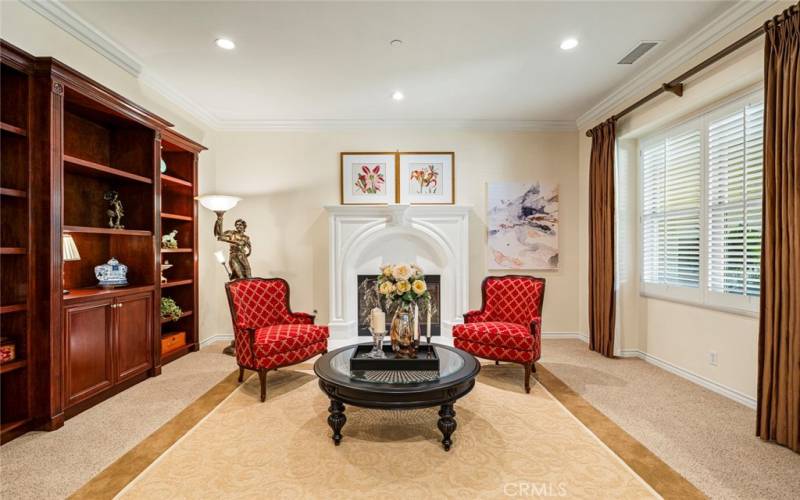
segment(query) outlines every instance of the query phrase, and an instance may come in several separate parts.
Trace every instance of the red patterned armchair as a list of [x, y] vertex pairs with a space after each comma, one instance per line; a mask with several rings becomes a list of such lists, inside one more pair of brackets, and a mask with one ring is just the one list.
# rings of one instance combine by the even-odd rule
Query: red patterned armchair
[[266, 375], [269, 370], [302, 362], [318, 354], [327, 352], [328, 327], [314, 325], [314, 315], [291, 312], [289, 304], [289, 284], [282, 278], [246, 278], [232, 281], [225, 285], [233, 323], [237, 363], [239, 367], [239, 382], [242, 382], [245, 369], [257, 371], [260, 379], [262, 403], [266, 398]]
[[531, 371], [535, 372], [535, 363], [541, 356], [541, 315], [545, 284], [545, 279], [528, 276], [510, 275], [484, 278], [482, 285], [482, 305], [480, 311], [469, 311], [464, 316], [465, 324], [453, 326], [454, 346], [481, 358], [522, 364], [525, 369], [525, 391], [529, 394]]

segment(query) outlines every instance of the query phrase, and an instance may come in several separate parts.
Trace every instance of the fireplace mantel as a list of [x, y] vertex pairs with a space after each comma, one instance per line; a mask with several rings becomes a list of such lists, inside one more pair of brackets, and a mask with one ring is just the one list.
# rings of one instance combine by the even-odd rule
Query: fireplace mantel
[[357, 340], [357, 274], [377, 273], [379, 264], [406, 262], [419, 264], [425, 272], [441, 275], [441, 296], [440, 311], [443, 341], [450, 341], [452, 325], [461, 323], [468, 304], [469, 262], [469, 213], [473, 207], [462, 205], [337, 205], [324, 207], [329, 215], [330, 318], [329, 327], [332, 340]]

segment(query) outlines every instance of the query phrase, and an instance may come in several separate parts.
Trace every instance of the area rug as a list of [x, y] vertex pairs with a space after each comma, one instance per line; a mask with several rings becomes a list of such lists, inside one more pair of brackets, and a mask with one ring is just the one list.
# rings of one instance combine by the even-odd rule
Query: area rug
[[310, 365], [269, 373], [267, 403], [259, 403], [257, 377], [251, 377], [123, 489], [119, 498], [446, 498], [482, 498], [547, 496], [581, 498], [659, 498], [658, 493], [595, 436], [538, 382], [527, 395], [521, 389], [521, 372], [515, 365], [486, 366], [474, 390], [456, 404], [458, 427], [451, 452], [444, 452], [440, 444], [441, 436], [436, 427], [437, 410], [383, 411], [348, 407], [341, 446], [333, 446], [326, 421], [328, 401], [318, 387]]

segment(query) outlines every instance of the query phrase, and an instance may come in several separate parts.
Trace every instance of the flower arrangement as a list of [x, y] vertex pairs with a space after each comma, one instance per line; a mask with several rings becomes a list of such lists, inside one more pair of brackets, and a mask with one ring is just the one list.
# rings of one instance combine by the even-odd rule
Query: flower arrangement
[[363, 194], [376, 194], [382, 191], [383, 186], [385, 182], [385, 178], [383, 173], [381, 173], [381, 166], [377, 165], [372, 169], [367, 165], [363, 165], [361, 170], [354, 185], [359, 192]]
[[429, 307], [431, 298], [425, 279], [424, 273], [418, 266], [411, 264], [384, 265], [377, 279], [377, 290], [388, 309], [394, 309], [401, 305], [417, 304]]

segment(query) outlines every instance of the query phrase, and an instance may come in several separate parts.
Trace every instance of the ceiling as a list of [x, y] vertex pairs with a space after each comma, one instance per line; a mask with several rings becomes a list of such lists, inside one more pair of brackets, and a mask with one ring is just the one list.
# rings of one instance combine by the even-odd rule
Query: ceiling
[[[219, 123], [250, 123], [284, 121], [543, 121], [572, 122], [617, 88], [732, 6], [733, 2], [706, 1], [576, 2], [351, 2], [159, 2], [129, 1], [70, 1], [65, 4], [96, 29], [125, 49], [163, 83]], [[631, 67], [615, 64], [642, 40], [664, 41]], [[228, 52], [213, 45], [217, 37], [228, 37], [236, 42], [237, 49]], [[559, 49], [561, 40], [575, 36], [581, 44], [569, 53]], [[394, 90], [401, 90], [406, 98], [399, 102], [390, 99]], [[400, 47], [389, 46], [392, 39], [404, 40]]]

